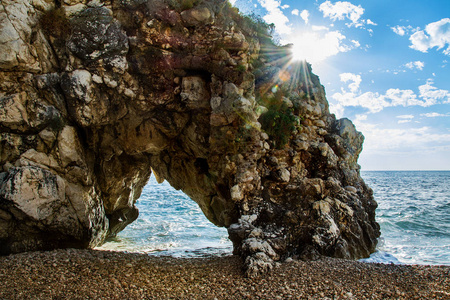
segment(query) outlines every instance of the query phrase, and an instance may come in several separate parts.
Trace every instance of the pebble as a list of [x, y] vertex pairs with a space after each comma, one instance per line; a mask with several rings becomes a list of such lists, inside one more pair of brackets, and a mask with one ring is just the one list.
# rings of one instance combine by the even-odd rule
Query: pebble
[[281, 263], [269, 273], [256, 278], [248, 278], [244, 276], [242, 259], [235, 256], [199, 258], [183, 258], [157, 257], [133, 253], [67, 249], [47, 252], [32, 252], [0, 257], [0, 281], [2, 285], [0, 292], [0, 299], [243, 299], [285, 299], [289, 298], [312, 299], [379, 299], [391, 298], [408, 299], [449, 299], [450, 281], [450, 266], [418, 266], [371, 264], [339, 259], [323, 258], [317, 261], [307, 262], [292, 259], [287, 263]]

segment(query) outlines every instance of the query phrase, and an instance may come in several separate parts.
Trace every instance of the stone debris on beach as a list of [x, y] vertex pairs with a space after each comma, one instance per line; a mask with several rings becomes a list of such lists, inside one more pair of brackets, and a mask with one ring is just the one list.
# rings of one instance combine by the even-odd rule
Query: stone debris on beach
[[184, 258], [158, 257], [141, 254], [102, 251], [65, 249], [46, 252], [32, 252], [0, 257], [0, 299], [450, 299], [450, 266], [389, 265], [357, 262], [348, 260], [327, 258], [307, 262], [290, 258], [282, 263], [278, 263], [267, 275], [250, 278], [244, 276], [242, 260], [236, 256], [200, 258]]

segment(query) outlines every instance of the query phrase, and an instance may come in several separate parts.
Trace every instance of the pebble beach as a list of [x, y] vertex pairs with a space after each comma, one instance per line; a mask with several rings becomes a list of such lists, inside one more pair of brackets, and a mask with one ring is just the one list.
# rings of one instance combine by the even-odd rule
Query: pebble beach
[[254, 278], [245, 278], [243, 270], [243, 263], [239, 257], [231, 256], [200, 258], [186, 258], [158, 257], [141, 254], [106, 251], [65, 249], [45, 252], [31, 252], [0, 257], [0, 299], [450, 299], [450, 266], [438, 266], [378, 264], [328, 258], [308, 262], [291, 259], [277, 264], [270, 273]]

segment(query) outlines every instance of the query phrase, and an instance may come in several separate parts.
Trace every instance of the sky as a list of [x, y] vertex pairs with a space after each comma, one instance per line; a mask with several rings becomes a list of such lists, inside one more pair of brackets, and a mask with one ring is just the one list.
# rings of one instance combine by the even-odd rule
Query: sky
[[450, 0], [410, 0], [406, 1], [376, 0], [327, 1], [319, 0], [231, 0], [232, 4], [245, 14], [258, 13], [266, 22], [275, 24], [275, 39], [281, 44], [293, 43], [295, 57], [310, 62], [314, 73], [318, 75], [325, 88], [331, 111], [338, 118], [348, 117], [365, 136], [364, 148], [358, 160], [362, 170], [450, 170]]

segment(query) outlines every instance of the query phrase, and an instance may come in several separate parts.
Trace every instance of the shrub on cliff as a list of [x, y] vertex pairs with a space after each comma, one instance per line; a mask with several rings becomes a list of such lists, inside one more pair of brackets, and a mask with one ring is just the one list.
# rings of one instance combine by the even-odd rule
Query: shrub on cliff
[[261, 97], [262, 104], [269, 110], [260, 116], [259, 121], [263, 129], [275, 143], [275, 147], [279, 149], [283, 148], [288, 142], [290, 137], [296, 129], [296, 124], [298, 124], [298, 117], [293, 114], [293, 109], [288, 106], [283, 100], [283, 95], [280, 91], [276, 93]]

